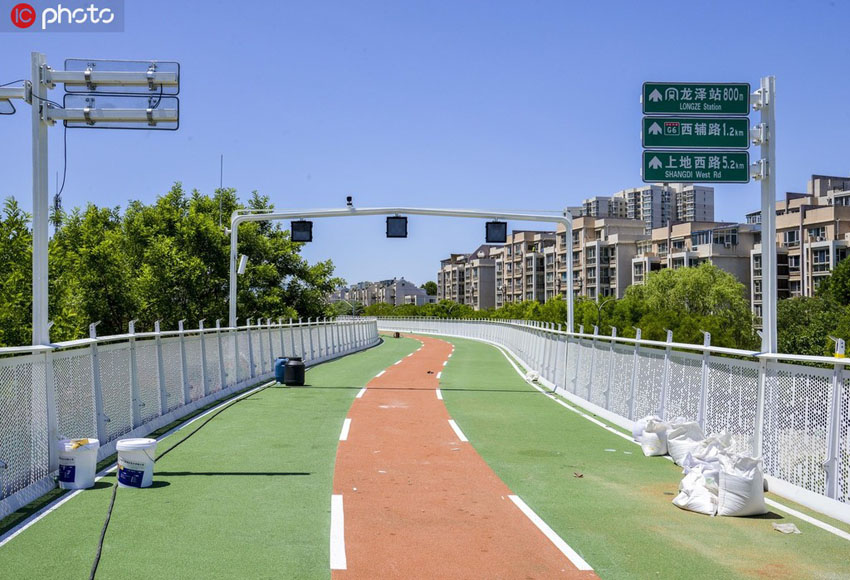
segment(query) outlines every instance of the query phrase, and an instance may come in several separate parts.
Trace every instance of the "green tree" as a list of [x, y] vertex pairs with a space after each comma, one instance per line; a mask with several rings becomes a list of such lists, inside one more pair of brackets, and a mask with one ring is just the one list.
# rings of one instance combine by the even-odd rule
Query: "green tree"
[[817, 296], [830, 300], [840, 305], [845, 306], [850, 305], [850, 260], [844, 260], [840, 261], [828, 277], [822, 281], [817, 290]]
[[32, 237], [29, 227], [30, 216], [19, 208], [19, 204], [12, 197], [4, 201], [2, 217], [0, 221], [0, 262], [3, 266], [0, 270], [0, 346], [12, 346], [31, 343], [32, 273], [31, 259]]
[[850, 340], [850, 318], [847, 308], [832, 300], [817, 296], [815, 297], [797, 297], [778, 301], [777, 308], [778, 351], [785, 353], [813, 355], [831, 355], [834, 351], [834, 345], [829, 335]]
[[630, 327], [640, 327], [644, 338], [665, 340], [665, 329], [673, 330], [674, 341], [699, 344], [703, 341], [701, 330], [712, 333], [712, 345], [746, 349], [756, 348], [758, 341], [753, 329], [753, 319], [744, 286], [730, 274], [711, 264], [705, 263], [695, 268], [667, 269], [650, 274], [645, 285], [636, 285], [628, 287], [622, 305], [616, 305], [611, 316], [612, 323], [627, 335], [632, 335]]
[[433, 281], [427, 281], [420, 287], [426, 290], [426, 294], [430, 296], [436, 296], [438, 291], [437, 283]]

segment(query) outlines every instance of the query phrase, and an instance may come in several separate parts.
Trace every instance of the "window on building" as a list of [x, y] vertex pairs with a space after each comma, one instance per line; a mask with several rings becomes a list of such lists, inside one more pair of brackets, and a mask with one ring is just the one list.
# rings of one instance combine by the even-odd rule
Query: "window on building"
[[683, 240], [676, 240], [672, 241], [672, 247], [674, 251], [683, 251], [685, 247], [685, 241]]
[[817, 249], [812, 252], [813, 272], [826, 272], [830, 270], [829, 257], [829, 250], [825, 248], [823, 249]]
[[825, 226], [821, 226], [817, 227], [810, 227], [807, 229], [807, 233], [810, 238], [814, 238], [816, 240], [821, 240], [825, 239], [826, 235], [826, 230]]
[[790, 272], [796, 273], [800, 271], [800, 259], [801, 261], [800, 255], [788, 255], [788, 266]]
[[789, 281], [789, 291], [792, 297], [801, 295], [801, 281], [797, 280]]
[[783, 238], [785, 246], [793, 247], [799, 245], [799, 230], [795, 229], [783, 231]]

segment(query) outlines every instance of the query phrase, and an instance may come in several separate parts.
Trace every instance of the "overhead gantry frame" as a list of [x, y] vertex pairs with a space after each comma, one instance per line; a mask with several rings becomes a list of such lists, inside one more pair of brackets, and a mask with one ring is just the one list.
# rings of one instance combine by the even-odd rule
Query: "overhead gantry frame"
[[[559, 223], [565, 225], [567, 242], [572, 249], [572, 216], [566, 208], [561, 215], [505, 212], [470, 209], [447, 209], [400, 207], [357, 208], [349, 206], [338, 209], [295, 210], [279, 212], [268, 210], [251, 211], [239, 210], [231, 214], [231, 226], [229, 300], [229, 327], [235, 327], [237, 320], [236, 300], [237, 290], [237, 252], [238, 228], [241, 223], [247, 222], [317, 218], [333, 218], [337, 217], [415, 215], [464, 218]], [[574, 326], [574, 316], [572, 282], [570, 275], [567, 281], [568, 286], [567, 299], [567, 331], [572, 333]], [[570, 250], [567, 263], [571, 263]]]

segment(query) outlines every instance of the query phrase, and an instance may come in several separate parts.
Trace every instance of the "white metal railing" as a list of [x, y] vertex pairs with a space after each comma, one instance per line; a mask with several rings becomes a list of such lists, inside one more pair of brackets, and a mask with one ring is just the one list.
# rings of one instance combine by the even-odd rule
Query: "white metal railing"
[[771, 490], [850, 523], [850, 372], [847, 368], [850, 359], [763, 353], [711, 346], [708, 333], [703, 345], [675, 343], [670, 332], [665, 342], [631, 338], [580, 332], [567, 334], [553, 324], [525, 321], [411, 318], [379, 318], [379, 329], [472, 338], [502, 346], [527, 368], [540, 372], [541, 383], [606, 419], [629, 429], [636, 419], [652, 414], [667, 418], [683, 417], [698, 421], [706, 433], [727, 431], [732, 435], [736, 451], [762, 457]]
[[143, 436], [200, 407], [271, 377], [276, 357], [300, 356], [306, 364], [314, 364], [373, 346], [379, 341], [375, 320], [362, 319], [273, 322], [269, 319], [237, 328], [220, 327], [184, 329], [182, 320], [177, 331], [160, 331], [135, 333], [131, 322], [129, 334], [97, 337], [94, 325], [90, 325], [90, 338], [45, 346], [0, 348], [0, 518], [52, 489], [58, 465], [55, 442], [57, 438], [97, 437], [101, 444], [98, 460], [113, 454], [118, 438]]

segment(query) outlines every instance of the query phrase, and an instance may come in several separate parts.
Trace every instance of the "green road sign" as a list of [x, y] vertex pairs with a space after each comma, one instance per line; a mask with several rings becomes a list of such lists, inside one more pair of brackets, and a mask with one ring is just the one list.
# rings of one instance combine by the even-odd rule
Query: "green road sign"
[[750, 87], [749, 83], [666, 83], [644, 82], [642, 97], [643, 113], [648, 114], [714, 115], [745, 115], [749, 114]]
[[647, 148], [745, 149], [749, 147], [749, 119], [744, 117], [709, 118], [705, 117], [688, 118], [663, 117], [644, 117], [642, 125], [642, 145]]
[[651, 183], [662, 182], [681, 182], [696, 183], [703, 182], [726, 183], [747, 183], [749, 179], [749, 153], [744, 151], [727, 152], [661, 151], [643, 151], [643, 182]]

